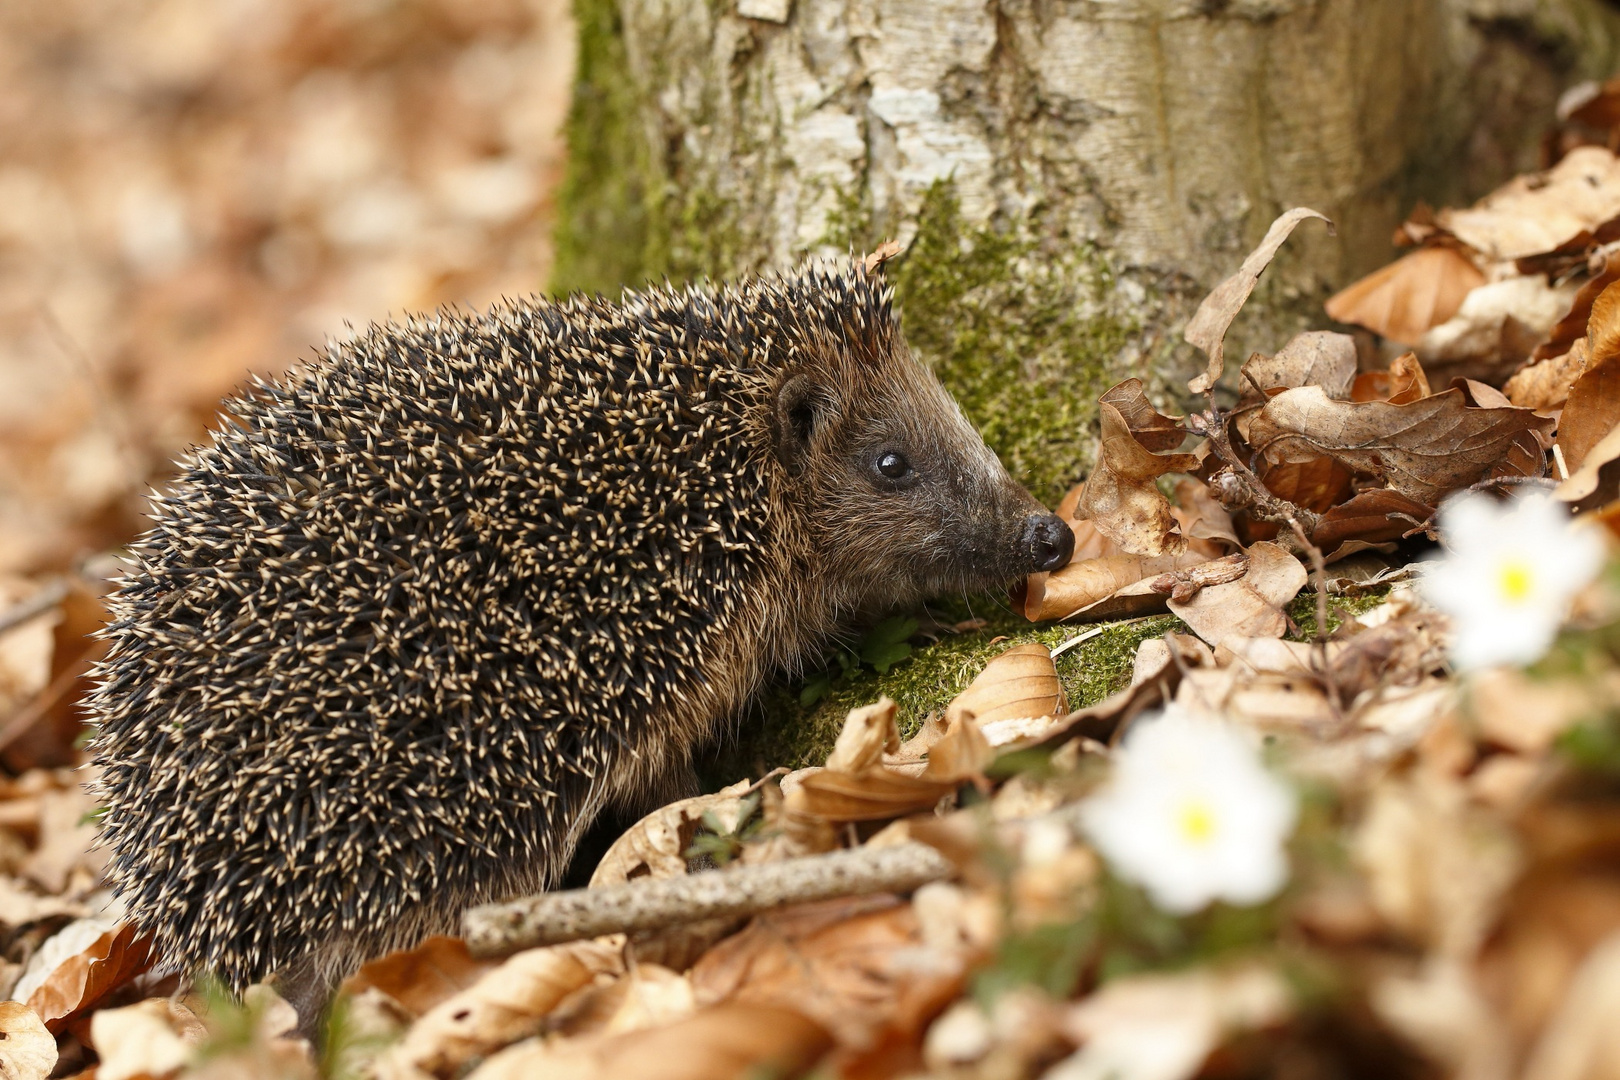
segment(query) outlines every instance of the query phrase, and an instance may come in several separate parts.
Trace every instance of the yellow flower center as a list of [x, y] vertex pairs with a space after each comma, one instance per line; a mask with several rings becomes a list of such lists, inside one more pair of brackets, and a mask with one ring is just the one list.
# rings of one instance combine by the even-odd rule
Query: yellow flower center
[[1207, 804], [1200, 802], [1189, 802], [1181, 808], [1178, 824], [1185, 839], [1191, 844], [1202, 845], [1209, 843], [1213, 838], [1216, 831], [1216, 823], [1215, 816]]
[[1521, 604], [1529, 598], [1533, 584], [1533, 570], [1526, 560], [1514, 559], [1504, 563], [1498, 568], [1497, 583], [1500, 594], [1510, 604]]

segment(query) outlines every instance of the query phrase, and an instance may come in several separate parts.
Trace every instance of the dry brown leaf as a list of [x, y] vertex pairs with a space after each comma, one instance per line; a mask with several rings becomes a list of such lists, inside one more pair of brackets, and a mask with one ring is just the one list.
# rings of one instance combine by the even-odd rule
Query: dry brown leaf
[[1487, 280], [1471, 260], [1450, 246], [1423, 247], [1352, 283], [1329, 299], [1324, 306], [1328, 315], [1339, 322], [1363, 326], [1388, 339], [1408, 346], [1415, 345], [1428, 330], [1454, 318], [1467, 294]]
[[[962, 778], [924, 775], [919, 776], [879, 766], [859, 775], [823, 769], [805, 776], [786, 796], [785, 809], [790, 816], [834, 822], [881, 821], [931, 809], [960, 786]], [[952, 733], [948, 732], [930, 751], [931, 762]], [[970, 720], [960, 726], [977, 730]]]
[[0, 1080], [45, 1080], [50, 1077], [58, 1059], [56, 1040], [36, 1013], [22, 1004], [14, 1001], [0, 1001], [0, 1050]]
[[1347, 398], [1357, 370], [1357, 353], [1354, 339], [1348, 335], [1329, 331], [1307, 331], [1296, 335], [1273, 356], [1254, 354], [1241, 368], [1243, 396], [1257, 394], [1264, 398], [1267, 391], [1319, 384], [1332, 398]]
[[859, 774], [882, 765], [885, 754], [897, 753], [902, 746], [896, 722], [897, 704], [885, 695], [876, 703], [852, 709], [848, 714], [826, 763], [826, 768], [837, 772]]
[[1620, 450], [1620, 427], [1615, 427], [1588, 451], [1579, 469], [1575, 471], [1554, 490], [1554, 498], [1573, 505], [1577, 511], [1586, 512], [1611, 503], [1620, 495]]
[[206, 1027], [185, 1005], [163, 998], [151, 998], [123, 1008], [98, 1010], [91, 1017], [90, 1040], [101, 1059], [95, 1080], [138, 1080], [143, 1077], [153, 1080], [176, 1073], [194, 1058], [196, 1048], [206, 1039]]
[[903, 1034], [919, 1037], [922, 1024], [960, 989], [966, 959], [960, 951], [931, 948], [924, 938], [914, 909], [889, 897], [867, 897], [806, 904], [757, 917], [745, 930], [715, 947], [691, 970], [692, 981], [700, 1003], [735, 1001], [793, 1007], [827, 1028], [843, 1048], [858, 1050], [874, 1046], [892, 1025], [907, 1029]]
[[1201, 540], [1218, 542], [1236, 548], [1241, 547], [1230, 513], [1218, 501], [1202, 481], [1188, 477], [1178, 480], [1174, 490], [1176, 506], [1171, 507], [1184, 536], [1191, 542]]
[[794, 1009], [743, 1002], [729, 1002], [703, 1009], [673, 1024], [619, 1035], [547, 1043], [529, 1042], [494, 1054], [468, 1076], [466, 1080], [622, 1080], [741, 1080], [761, 1076], [800, 1077], [824, 1055], [833, 1041], [823, 1028]]
[[1355, 377], [1350, 399], [1357, 402], [1386, 401], [1392, 404], [1405, 404], [1431, 395], [1431, 389], [1427, 377], [1415, 355], [1408, 351], [1392, 361], [1387, 371], [1365, 372]]
[[421, 1073], [450, 1075], [470, 1060], [537, 1032], [545, 1018], [567, 997], [601, 976], [618, 976], [624, 972], [622, 939], [613, 937], [529, 950], [513, 955], [467, 989], [439, 1003], [410, 1027], [404, 1038], [378, 1058], [375, 1067], [379, 1080], [420, 1080]]
[[1577, 289], [1572, 285], [1553, 285], [1541, 274], [1529, 274], [1492, 282], [1470, 292], [1454, 318], [1428, 331], [1415, 347], [1432, 380], [1442, 383], [1456, 377], [1470, 377], [1499, 385], [1529, 360], [1537, 344], [1543, 340], [1568, 309]]
[[1331, 508], [1320, 517], [1311, 540], [1332, 559], [1344, 553], [1343, 548], [1356, 542], [1377, 543], [1396, 540], [1423, 529], [1434, 513], [1434, 508], [1388, 489], [1376, 489], [1357, 494], [1347, 501]]
[[[1354, 477], [1350, 469], [1326, 454], [1313, 458], [1272, 463], [1263, 459], [1257, 460], [1257, 475], [1271, 493], [1309, 511], [1321, 513], [1344, 501], [1352, 490]], [[1265, 539], [1274, 534], [1261, 535], [1260, 526], [1275, 524], [1250, 521], [1247, 534], [1254, 539]]]
[[1620, 1013], [1620, 932], [1599, 943], [1583, 962], [1571, 981], [1563, 1001], [1532, 1049], [1522, 1074], [1523, 1080], [1616, 1080], [1620, 1075], [1620, 1026], [1615, 1022]]
[[635, 877], [669, 878], [684, 875], [688, 869], [685, 855], [705, 814], [713, 814], [729, 827], [735, 828], [750, 781], [744, 779], [716, 793], [680, 800], [647, 814], [618, 838], [603, 856], [591, 878], [590, 887], [620, 883]]
[[1555, 325], [1544, 342], [1537, 346], [1532, 355], [1533, 360], [1539, 361], [1562, 355], [1586, 337], [1593, 304], [1609, 285], [1620, 280], [1620, 254], [1611, 254], [1603, 259], [1603, 264], [1594, 275], [1581, 285], [1570, 305], [1569, 311]]
[[1189, 390], [1197, 395], [1208, 392], [1220, 378], [1224, 368], [1224, 336], [1253, 290], [1259, 278], [1293, 230], [1301, 221], [1311, 218], [1325, 221], [1330, 235], [1336, 235], [1332, 221], [1316, 211], [1301, 207], [1288, 210], [1273, 222], [1261, 242], [1245, 259], [1239, 270], [1219, 284], [1204, 300], [1185, 329], [1184, 338], [1208, 356], [1207, 369], [1188, 383]]
[[122, 924], [113, 929], [101, 931], [88, 946], [68, 957], [54, 968], [39, 986], [30, 992], [26, 1002], [53, 1032], [62, 1032], [69, 1021], [92, 1008], [102, 999], [150, 968], [150, 939], [138, 936], [134, 925]]
[[1110, 389], [1099, 400], [1101, 437], [1096, 466], [1085, 483], [1076, 511], [1086, 519], [1091, 520], [1099, 532], [1128, 553], [1152, 557], [1182, 551], [1186, 542], [1177, 530], [1169, 503], [1155, 483], [1163, 473], [1187, 471], [1197, 466], [1195, 455], [1158, 452], [1158, 448], [1174, 448], [1185, 437], [1172, 420], [1155, 411], [1144, 396], [1141, 381], [1133, 378]]
[[1308, 581], [1308, 573], [1296, 558], [1274, 543], [1260, 542], [1249, 547], [1247, 573], [1237, 580], [1204, 588], [1184, 603], [1171, 597], [1168, 607], [1201, 638], [1216, 647], [1229, 637], [1279, 637], [1287, 630], [1287, 618], [1282, 609]]
[[946, 707], [946, 722], [953, 725], [964, 719], [975, 720], [993, 746], [997, 741], [993, 734], [994, 725], [1002, 721], [1060, 716], [1068, 711], [1067, 699], [1049, 649], [1041, 643], [1028, 643], [1010, 649], [991, 659], [969, 685]]
[[610, 982], [602, 982], [568, 999], [558, 1010], [548, 1028], [570, 1039], [585, 1035], [613, 1035], [664, 1025], [690, 1014], [696, 1009], [695, 995], [689, 978], [662, 965], [638, 961], [626, 974]]
[[1593, 302], [1587, 329], [1584, 370], [1571, 386], [1558, 426], [1558, 443], [1567, 468], [1572, 471], [1578, 470], [1590, 452], [1620, 421], [1620, 281], [1607, 287]]
[[1602, 83], [1592, 80], [1581, 82], [1565, 90], [1557, 102], [1555, 113], [1560, 121], [1584, 124], [1601, 129], [1620, 126], [1620, 78], [1612, 78]]
[[1504, 262], [1552, 251], [1584, 231], [1594, 231], [1620, 213], [1620, 163], [1612, 152], [1600, 147], [1581, 147], [1573, 150], [1547, 172], [1518, 176], [1467, 209], [1443, 209], [1436, 214], [1436, 223], [1482, 254], [1489, 262]]
[[1372, 902], [1388, 925], [1412, 940], [1424, 943], [1440, 955], [1461, 959], [1473, 957], [1488, 932], [1501, 899], [1520, 871], [1520, 857], [1512, 840], [1497, 820], [1470, 804], [1464, 788], [1453, 780], [1420, 773], [1406, 779], [1388, 777], [1372, 789], [1368, 808], [1354, 840], [1354, 860], [1369, 884]]
[[473, 960], [461, 938], [436, 935], [428, 938], [415, 948], [391, 953], [367, 963], [342, 983], [341, 992], [356, 996], [368, 989], [375, 989], [385, 994], [413, 1017], [419, 1017], [447, 998], [466, 989], [485, 974], [499, 966], [499, 960]]
[[1025, 596], [1024, 615], [1032, 621], [1066, 619], [1082, 615], [1092, 619], [1126, 618], [1164, 609], [1164, 594], [1153, 591], [1149, 582], [1160, 574], [1201, 564], [1211, 557], [1204, 552], [1190, 547], [1179, 554], [1150, 557], [1126, 554], [1113, 554], [1072, 562], [1060, 570], [1044, 575], [1031, 575]]
[[1583, 338], [1569, 349], [1557, 356], [1523, 368], [1507, 381], [1503, 388], [1511, 403], [1517, 406], [1548, 412], [1562, 408], [1568, 397], [1570, 387], [1585, 369], [1586, 355], [1585, 343]]
[[1190, 1080], [1199, 1073], [1209, 1055], [1233, 1035], [1277, 1026], [1294, 1014], [1296, 994], [1281, 975], [1267, 968], [1252, 966], [1223, 970], [1200, 968], [1181, 973], [1135, 975], [1110, 981], [1097, 992], [1069, 1008], [1065, 1028], [1081, 1049], [1047, 1075], [1082, 1078], [1116, 1077], [1137, 1080]]
[[1513, 408], [1470, 408], [1463, 392], [1454, 388], [1407, 405], [1337, 402], [1328, 398], [1318, 386], [1285, 391], [1269, 401], [1251, 427], [1253, 446], [1271, 462], [1310, 460], [1327, 453], [1360, 473], [1376, 476], [1402, 495], [1432, 505], [1447, 493], [1473, 484], [1507, 456], [1517, 437], [1528, 431], [1546, 432], [1552, 422], [1528, 410]]

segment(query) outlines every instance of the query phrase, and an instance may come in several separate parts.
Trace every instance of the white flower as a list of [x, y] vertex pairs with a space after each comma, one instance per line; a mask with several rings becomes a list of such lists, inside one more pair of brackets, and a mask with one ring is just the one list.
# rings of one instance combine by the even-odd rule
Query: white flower
[[1226, 723], [1196, 715], [1173, 703], [1157, 718], [1137, 721], [1116, 753], [1112, 777], [1104, 789], [1086, 801], [1081, 811], [1083, 825], [1091, 840], [1120, 876], [1144, 886], [1157, 907], [1177, 914], [1191, 913], [1218, 899], [1246, 906], [1274, 896], [1288, 878], [1288, 867], [1283, 845], [1296, 820], [1295, 792], [1266, 770], [1250, 740]]
[[1575, 594], [1592, 581], [1604, 562], [1605, 546], [1596, 529], [1573, 523], [1566, 508], [1540, 492], [1505, 502], [1475, 493], [1451, 498], [1440, 509], [1439, 528], [1447, 553], [1430, 564], [1420, 586], [1426, 600], [1452, 618], [1451, 657], [1458, 670], [1475, 670], [1501, 664], [1528, 664], [1540, 658], [1551, 644]]

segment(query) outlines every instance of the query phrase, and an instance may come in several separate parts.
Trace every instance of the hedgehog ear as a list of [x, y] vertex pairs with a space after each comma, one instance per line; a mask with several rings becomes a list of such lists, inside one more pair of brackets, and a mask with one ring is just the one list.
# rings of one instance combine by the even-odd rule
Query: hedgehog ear
[[796, 475], [801, 471], [825, 403], [825, 394], [812, 379], [804, 375], [796, 375], [788, 378], [778, 387], [775, 412], [778, 456], [791, 475]]

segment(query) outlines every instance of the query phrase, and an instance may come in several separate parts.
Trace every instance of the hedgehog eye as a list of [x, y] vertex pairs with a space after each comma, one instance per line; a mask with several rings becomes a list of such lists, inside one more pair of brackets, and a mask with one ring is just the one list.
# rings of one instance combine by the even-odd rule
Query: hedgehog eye
[[876, 469], [884, 477], [891, 480], [900, 480], [910, 474], [912, 470], [909, 462], [904, 455], [892, 450], [881, 453], [878, 457], [876, 463]]

